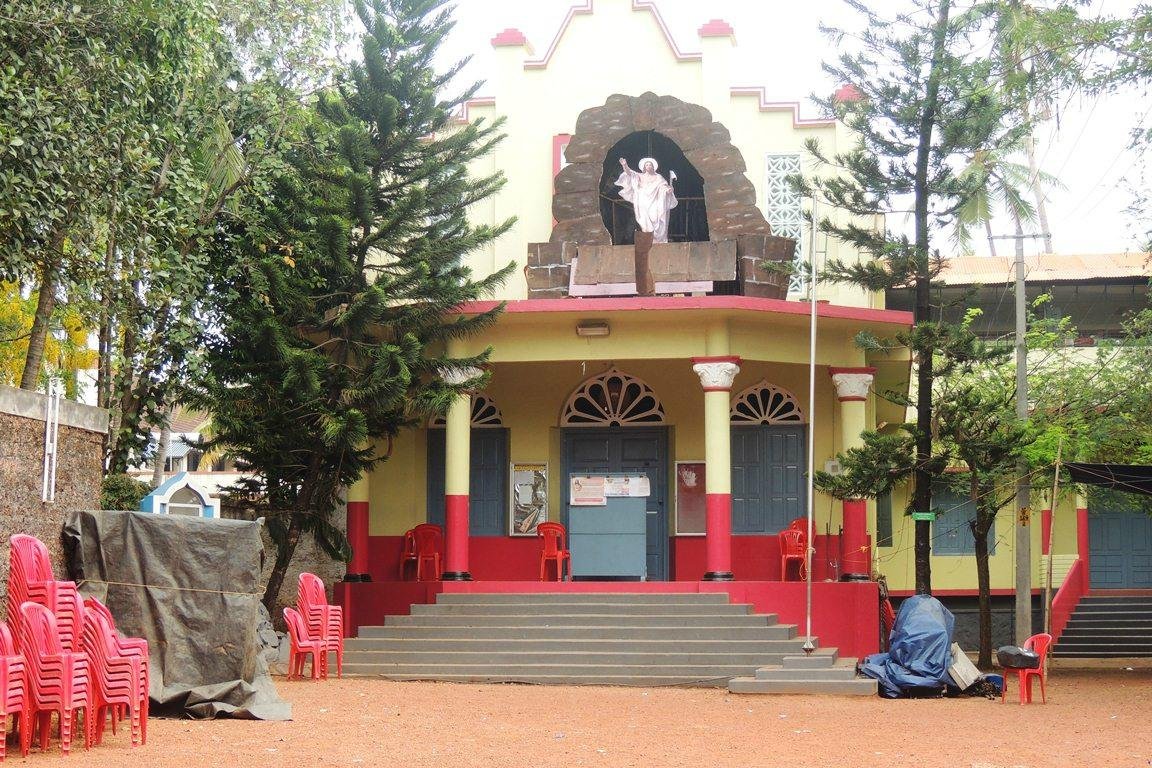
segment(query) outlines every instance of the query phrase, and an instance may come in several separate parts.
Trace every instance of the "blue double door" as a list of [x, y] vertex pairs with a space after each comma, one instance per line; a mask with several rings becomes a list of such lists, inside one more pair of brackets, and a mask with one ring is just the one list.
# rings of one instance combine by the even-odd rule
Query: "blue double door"
[[648, 476], [651, 492], [646, 501], [646, 570], [648, 580], [667, 580], [669, 536], [667, 502], [667, 430], [663, 428], [633, 427], [628, 428], [597, 427], [566, 429], [562, 431], [562, 465], [564, 470], [561, 478], [563, 521], [568, 526], [569, 476], [574, 475], [600, 475], [613, 474], [644, 475]]
[[1091, 587], [1097, 589], [1152, 588], [1152, 518], [1140, 511], [1092, 510], [1089, 515], [1089, 562]]

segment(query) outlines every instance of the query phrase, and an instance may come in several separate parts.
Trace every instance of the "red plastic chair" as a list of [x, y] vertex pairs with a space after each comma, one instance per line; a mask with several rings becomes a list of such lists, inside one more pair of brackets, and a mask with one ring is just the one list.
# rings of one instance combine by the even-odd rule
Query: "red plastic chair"
[[[313, 574], [304, 572], [298, 578], [298, 590], [297, 609], [304, 621], [309, 639], [324, 641], [327, 651], [336, 654], [338, 678], [342, 676], [342, 661], [344, 650], [344, 624], [342, 607], [328, 604], [326, 592], [322, 580]], [[327, 669], [327, 658], [323, 666]]]
[[85, 709], [84, 726], [85, 748], [91, 747], [91, 738], [93, 687], [92, 673], [86, 654], [64, 651], [58, 635], [55, 617], [46, 607], [32, 602], [25, 602], [20, 606], [22, 639], [21, 644], [26, 661], [31, 697], [31, 715], [30, 722], [34, 720], [39, 731], [41, 751], [48, 749], [52, 712], [58, 713], [61, 749], [64, 754], [69, 754], [79, 711]]
[[806, 564], [807, 546], [806, 531], [789, 528], [779, 532], [778, 537], [781, 556], [781, 581], [788, 581], [788, 563], [794, 561], [798, 564], [797, 572], [799, 581], [806, 579]]
[[807, 518], [796, 518], [791, 521], [788, 527], [791, 529], [807, 532]]
[[1045, 681], [1046, 675], [1046, 657], [1053, 641], [1052, 635], [1045, 633], [1039, 633], [1028, 638], [1022, 647], [1027, 650], [1031, 650], [1039, 655], [1039, 668], [1004, 668], [1004, 682], [1002, 688], [1002, 702], [1006, 701], [1009, 673], [1015, 671], [1020, 692], [1020, 704], [1032, 703], [1032, 678], [1039, 678], [1042, 697], [1042, 702], [1046, 703]]
[[86, 610], [83, 635], [85, 651], [88, 656], [94, 681], [92, 703], [92, 710], [95, 715], [92, 728], [93, 743], [100, 744], [108, 717], [112, 715], [113, 731], [122, 712], [127, 714], [131, 728], [131, 744], [134, 748], [143, 741], [142, 719], [146, 716], [148, 694], [146, 674], [139, 654], [121, 654], [114, 629], [103, 613], [97, 610]]
[[0, 716], [4, 731], [0, 735], [0, 762], [6, 757], [6, 741], [8, 717], [18, 718], [16, 725], [19, 731], [21, 754], [26, 757], [29, 752], [32, 729], [29, 716], [30, 712], [30, 698], [24, 657], [16, 652], [12, 636], [7, 624], [0, 621]]
[[304, 620], [296, 609], [286, 607], [282, 610], [288, 629], [290, 645], [288, 680], [302, 678], [305, 660], [308, 654], [312, 654], [312, 679], [327, 678], [326, 664], [327, 650], [324, 640], [310, 638]]
[[32, 536], [24, 534], [16, 534], [10, 537], [10, 567], [8, 601], [8, 615], [17, 649], [23, 652], [20, 605], [28, 600], [44, 606], [56, 616], [62, 646], [66, 652], [79, 651], [81, 643], [82, 616], [78, 611], [76, 584], [70, 581], [58, 581], [54, 579], [48, 552], [43, 542]]
[[443, 549], [443, 530], [439, 525], [426, 523], [418, 525], [412, 529], [415, 546], [416, 558], [416, 581], [424, 581], [425, 567], [429, 566], [433, 569], [432, 581], [439, 580], [442, 572], [441, 561], [441, 553]]
[[540, 561], [540, 580], [544, 582], [547, 571], [547, 564], [550, 560], [556, 564], [556, 581], [563, 581], [564, 562], [568, 564], [568, 577], [571, 578], [571, 557], [570, 552], [566, 547], [566, 530], [562, 524], [555, 522], [542, 522], [537, 525], [537, 536], [542, 540], [543, 544]]
[[399, 578], [402, 582], [406, 580], [409, 565], [412, 565], [412, 572], [415, 573], [415, 569], [418, 559], [416, 549], [414, 531], [412, 528], [405, 532], [399, 562]]
[[97, 620], [102, 628], [106, 626], [108, 631], [105, 637], [109, 655], [115, 657], [134, 658], [138, 660], [138, 685], [136, 692], [135, 705], [115, 704], [103, 713], [96, 707], [97, 718], [93, 738], [97, 746], [101, 742], [107, 713], [111, 715], [112, 729], [115, 735], [118, 721], [126, 717], [132, 718], [132, 705], [139, 709], [139, 743], [145, 744], [147, 740], [147, 723], [150, 705], [149, 693], [150, 687], [150, 660], [147, 640], [135, 637], [124, 637], [118, 631], [110, 610], [96, 598], [85, 598], [83, 602], [85, 617], [85, 643], [91, 643], [89, 623]]

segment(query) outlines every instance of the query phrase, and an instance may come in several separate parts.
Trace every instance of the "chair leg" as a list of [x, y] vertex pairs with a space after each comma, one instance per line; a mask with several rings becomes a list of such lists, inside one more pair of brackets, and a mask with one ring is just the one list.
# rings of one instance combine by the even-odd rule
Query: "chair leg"
[[1046, 703], [1045, 678], [1045, 676], [1042, 672], [1038, 677], [1040, 684], [1042, 696], [1042, 703]]

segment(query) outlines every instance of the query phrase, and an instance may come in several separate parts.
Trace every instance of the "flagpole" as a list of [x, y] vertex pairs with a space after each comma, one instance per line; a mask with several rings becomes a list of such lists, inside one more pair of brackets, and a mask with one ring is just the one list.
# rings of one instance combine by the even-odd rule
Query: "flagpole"
[[809, 256], [810, 264], [809, 287], [810, 319], [809, 404], [806, 508], [807, 526], [806, 575], [805, 640], [803, 647], [805, 654], [810, 655], [815, 649], [812, 639], [812, 599], [814, 539], [814, 436], [816, 345], [817, 335], [816, 254], [817, 200], [813, 196]]

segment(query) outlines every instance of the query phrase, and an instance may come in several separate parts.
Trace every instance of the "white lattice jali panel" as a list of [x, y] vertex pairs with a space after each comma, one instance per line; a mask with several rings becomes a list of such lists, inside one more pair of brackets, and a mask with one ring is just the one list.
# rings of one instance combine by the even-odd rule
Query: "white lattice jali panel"
[[799, 175], [801, 171], [801, 160], [799, 154], [767, 154], [766, 158], [765, 199], [764, 213], [774, 234], [795, 239], [797, 244], [794, 262], [794, 270], [789, 283], [788, 293], [804, 293], [807, 289], [807, 271], [804, 267], [803, 236], [804, 221], [800, 194], [789, 184], [788, 177]]

